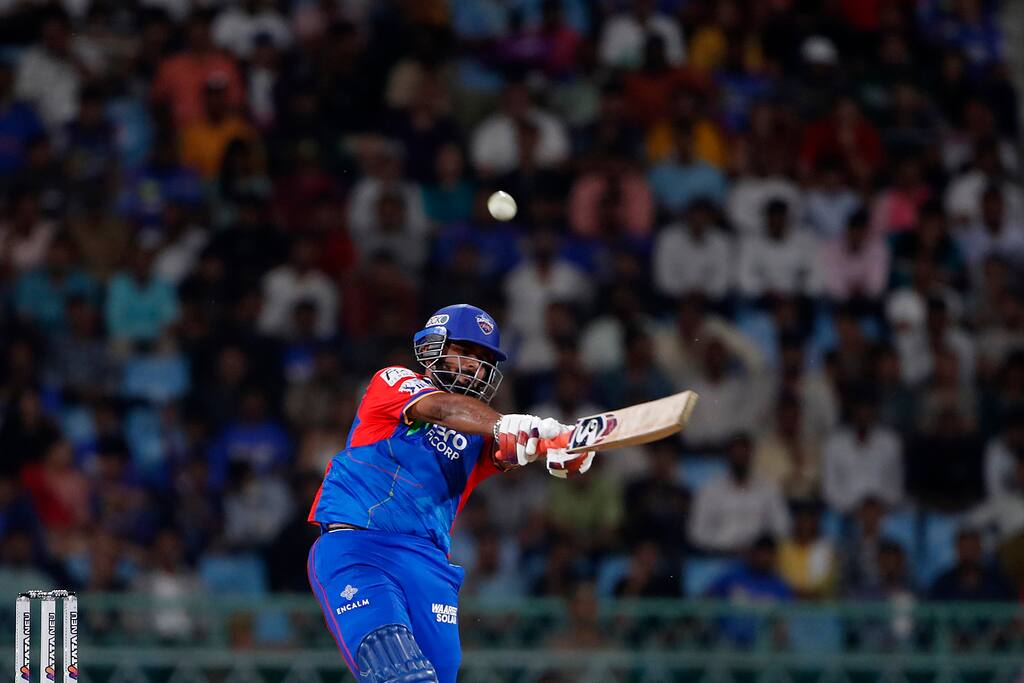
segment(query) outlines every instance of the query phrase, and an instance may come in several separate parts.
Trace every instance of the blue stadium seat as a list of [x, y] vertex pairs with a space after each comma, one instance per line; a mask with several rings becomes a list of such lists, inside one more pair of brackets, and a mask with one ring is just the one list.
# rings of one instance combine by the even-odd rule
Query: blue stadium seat
[[787, 620], [787, 629], [790, 646], [794, 652], [811, 653], [838, 652], [842, 645], [842, 630], [839, 616], [824, 613], [793, 616]]
[[955, 545], [956, 537], [960, 524], [960, 517], [956, 515], [949, 515], [935, 512], [926, 514], [924, 521], [923, 541], [920, 559], [915, 565], [915, 578], [919, 586], [923, 589], [927, 589], [938, 575], [950, 567], [955, 562]]
[[595, 589], [599, 597], [609, 597], [613, 596], [615, 586], [625, 575], [627, 571], [629, 563], [629, 557], [625, 555], [618, 555], [603, 560], [597, 569], [595, 580]]
[[693, 557], [686, 560], [683, 569], [683, 590], [686, 597], [696, 598], [705, 595], [714, 581], [735, 565], [736, 559], [730, 558]]
[[[242, 554], [205, 557], [200, 561], [199, 568], [200, 577], [210, 592], [221, 594], [246, 595], [263, 595], [269, 592], [265, 566], [261, 558], [254, 555]], [[282, 611], [272, 610], [264, 610], [258, 616], [254, 625], [256, 641], [265, 644], [283, 644], [289, 641], [293, 634], [288, 614]]]
[[96, 427], [90, 410], [81, 406], [71, 405], [60, 413], [60, 423], [61, 431], [77, 450], [93, 443], [96, 437]]
[[266, 593], [268, 588], [265, 565], [258, 556], [247, 554], [219, 555], [204, 557], [199, 564], [199, 575], [208, 590], [216, 593], [240, 595], [261, 595]]
[[825, 508], [822, 513], [820, 529], [823, 536], [838, 545], [842, 542], [843, 521], [842, 516], [838, 511], [830, 508]]
[[129, 448], [136, 471], [145, 478], [155, 480], [162, 474], [165, 462], [164, 445], [159, 416], [156, 410], [148, 407], [138, 407], [129, 411], [124, 420], [123, 426], [124, 438]]
[[918, 540], [916, 513], [912, 510], [907, 509], [890, 512], [882, 522], [882, 531], [884, 536], [900, 544], [905, 550], [908, 566], [915, 566], [919, 547]]
[[164, 403], [182, 398], [188, 392], [190, 383], [188, 363], [182, 355], [154, 355], [132, 357], [128, 360], [123, 369], [121, 392], [124, 397], [146, 400], [155, 403]]
[[678, 477], [685, 486], [692, 491], [698, 490], [711, 480], [727, 472], [728, 466], [723, 458], [703, 456], [685, 457], [680, 467]]

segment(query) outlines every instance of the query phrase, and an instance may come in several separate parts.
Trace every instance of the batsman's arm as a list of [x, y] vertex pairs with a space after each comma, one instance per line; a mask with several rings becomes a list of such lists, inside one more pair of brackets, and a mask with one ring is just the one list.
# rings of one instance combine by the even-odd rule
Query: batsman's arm
[[483, 402], [469, 396], [444, 392], [436, 392], [427, 395], [407, 408], [407, 417], [412, 420], [419, 420], [444, 426], [460, 432], [485, 436], [493, 436], [495, 424], [501, 419], [502, 415]]
[[442, 392], [435, 392], [427, 395], [407, 408], [407, 418], [439, 424], [464, 433], [493, 437], [492, 460], [499, 469], [506, 470], [527, 464], [537, 458], [537, 447], [541, 439], [552, 438], [562, 431], [562, 427], [556, 420], [521, 414], [502, 415], [483, 402], [467, 396]]

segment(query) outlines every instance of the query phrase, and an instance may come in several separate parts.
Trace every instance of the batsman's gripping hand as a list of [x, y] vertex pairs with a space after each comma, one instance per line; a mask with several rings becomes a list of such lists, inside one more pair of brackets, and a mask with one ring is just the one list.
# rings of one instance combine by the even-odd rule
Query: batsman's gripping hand
[[568, 443], [574, 430], [569, 427], [563, 426], [564, 431], [555, 438], [541, 441], [538, 447], [538, 452], [546, 456], [547, 470], [552, 476], [565, 479], [579, 476], [586, 473], [590, 469], [597, 451], [589, 451], [571, 454], [567, 452]]
[[494, 425], [494, 436], [496, 448], [495, 461], [498, 466], [503, 469], [526, 465], [538, 457], [538, 444], [543, 439], [552, 439], [566, 428], [553, 418], [544, 418], [523, 414], [508, 414], [501, 417]]

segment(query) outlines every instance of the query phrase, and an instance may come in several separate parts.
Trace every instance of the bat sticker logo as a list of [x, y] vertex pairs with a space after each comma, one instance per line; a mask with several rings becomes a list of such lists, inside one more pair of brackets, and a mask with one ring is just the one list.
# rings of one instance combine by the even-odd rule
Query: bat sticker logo
[[593, 446], [600, 443], [616, 429], [618, 421], [615, 415], [611, 413], [605, 414], [579, 420], [568, 445], [569, 449]]

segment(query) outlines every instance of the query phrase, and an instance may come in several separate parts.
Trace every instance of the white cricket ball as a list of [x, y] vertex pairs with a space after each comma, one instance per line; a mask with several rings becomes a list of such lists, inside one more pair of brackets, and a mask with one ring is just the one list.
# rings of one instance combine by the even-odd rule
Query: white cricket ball
[[487, 202], [488, 212], [496, 219], [502, 221], [508, 221], [515, 217], [517, 210], [517, 205], [512, 196], [503, 191], [497, 191], [490, 196]]

